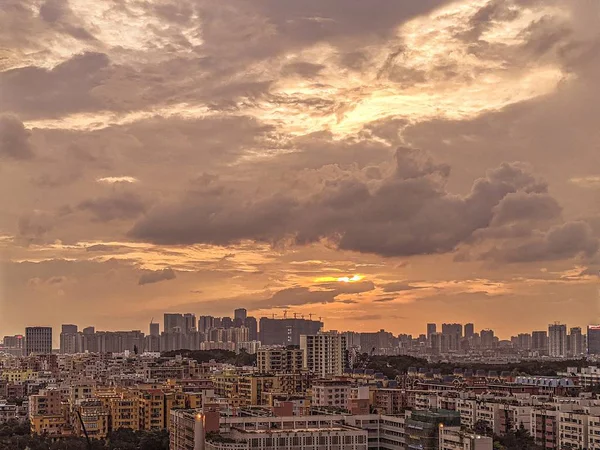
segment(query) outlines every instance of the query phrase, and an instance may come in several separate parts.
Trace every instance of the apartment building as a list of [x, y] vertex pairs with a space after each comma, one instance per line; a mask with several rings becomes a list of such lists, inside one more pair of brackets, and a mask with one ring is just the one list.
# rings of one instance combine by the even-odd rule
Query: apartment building
[[468, 433], [461, 431], [460, 427], [441, 427], [439, 431], [439, 450], [493, 450], [493, 439], [489, 437]]
[[301, 371], [303, 367], [303, 352], [301, 349], [293, 348], [287, 348], [283, 346], [272, 346], [270, 347], [261, 347], [257, 352], [257, 367], [259, 372], [272, 374], [283, 373], [292, 373]]
[[329, 332], [312, 335], [304, 335], [300, 336], [300, 347], [303, 352], [303, 368], [309, 371], [319, 377], [338, 376], [343, 374], [346, 363], [346, 336], [333, 332]]
[[318, 380], [313, 383], [312, 390], [312, 405], [318, 407], [335, 407], [347, 410], [349, 406], [350, 393], [351, 389], [351, 383], [348, 381], [326, 380]]

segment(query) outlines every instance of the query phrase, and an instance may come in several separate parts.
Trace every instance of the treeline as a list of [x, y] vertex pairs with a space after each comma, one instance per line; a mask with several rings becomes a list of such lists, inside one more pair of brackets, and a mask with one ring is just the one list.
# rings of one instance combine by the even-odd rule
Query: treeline
[[216, 349], [212, 350], [179, 350], [163, 352], [161, 356], [168, 357], [173, 357], [179, 355], [193, 359], [200, 363], [208, 362], [213, 360], [219, 363], [225, 363], [240, 366], [251, 366], [256, 364], [256, 355], [250, 354], [243, 350], [238, 354], [232, 351]]
[[[439, 370], [442, 375], [452, 375], [455, 368], [465, 369], [469, 369], [475, 372], [478, 370], [495, 371], [499, 374], [505, 371], [509, 371], [514, 375], [528, 375], [555, 376], [559, 372], [564, 372], [569, 367], [586, 367], [589, 363], [586, 359], [554, 361], [524, 361], [516, 363], [498, 364], [472, 363], [430, 363], [424, 359], [407, 356], [372, 356], [366, 366], [367, 368], [383, 374], [392, 379], [399, 375], [405, 375], [410, 367], [420, 368], [424, 368], [430, 371]], [[360, 358], [367, 358], [366, 353]]]
[[106, 439], [92, 440], [89, 446], [86, 439], [77, 437], [63, 438], [57, 440], [41, 435], [31, 435], [29, 423], [10, 421], [0, 425], [0, 450], [119, 450], [169, 450], [169, 436], [167, 430], [157, 431], [136, 431], [123, 429], [112, 432]]

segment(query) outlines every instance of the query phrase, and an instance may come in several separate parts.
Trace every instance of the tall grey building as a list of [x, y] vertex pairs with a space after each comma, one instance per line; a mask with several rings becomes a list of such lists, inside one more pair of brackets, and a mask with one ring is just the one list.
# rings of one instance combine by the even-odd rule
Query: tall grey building
[[569, 352], [568, 350], [569, 355], [574, 357], [579, 356], [584, 354], [584, 337], [582, 333], [582, 329], [579, 327], [574, 327], [570, 329], [568, 341], [569, 341]]
[[533, 331], [531, 341], [531, 349], [536, 352], [540, 355], [548, 355], [548, 335], [546, 331]]
[[556, 323], [548, 326], [548, 348], [549, 356], [554, 357], [567, 357], [567, 326], [563, 324]]
[[591, 325], [587, 327], [587, 353], [591, 355], [600, 355], [600, 325]]
[[79, 343], [78, 329], [77, 325], [67, 324], [63, 324], [61, 329], [60, 340], [60, 354], [72, 354], [80, 352], [78, 343]]
[[182, 332], [185, 328], [185, 324], [183, 315], [179, 313], [164, 313], [164, 322], [163, 331], [166, 333]]
[[195, 314], [191, 313], [187, 313], [183, 315], [183, 319], [184, 323], [183, 330], [184, 333], [188, 334], [194, 331], [196, 331], [196, 318]]
[[233, 322], [235, 327], [237, 327], [244, 326], [247, 316], [247, 310], [244, 308], [239, 308], [234, 310], [234, 317]]
[[473, 336], [475, 332], [474, 329], [474, 324], [472, 323], [466, 323], [464, 327], [464, 336], [465, 338], [469, 338]]
[[434, 323], [428, 323], [427, 326], [427, 339], [430, 340], [431, 335], [437, 332], [437, 325]]
[[26, 327], [25, 332], [26, 348], [25, 355], [36, 354], [52, 354], [52, 327]]

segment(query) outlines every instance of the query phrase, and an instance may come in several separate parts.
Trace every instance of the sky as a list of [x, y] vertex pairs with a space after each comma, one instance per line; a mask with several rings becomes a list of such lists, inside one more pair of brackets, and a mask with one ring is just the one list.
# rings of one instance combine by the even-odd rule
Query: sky
[[255, 317], [321, 317], [327, 329], [424, 334], [426, 322], [475, 322], [475, 329], [492, 328], [501, 336], [545, 328], [556, 320], [577, 327], [600, 322], [600, 28], [600, 3], [596, 0], [226, 0], [3, 0], [0, 11], [0, 335], [22, 333], [25, 326], [93, 325], [102, 330], [148, 329], [150, 319], [161, 322], [163, 312], [193, 312], [197, 315], [230, 316], [234, 308], [245, 307]]

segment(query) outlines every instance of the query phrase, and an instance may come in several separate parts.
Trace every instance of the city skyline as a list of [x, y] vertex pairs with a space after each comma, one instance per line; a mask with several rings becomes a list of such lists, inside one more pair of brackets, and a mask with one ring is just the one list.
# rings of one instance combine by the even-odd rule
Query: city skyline
[[[409, 335], [416, 339], [420, 336], [430, 337], [431, 332], [439, 334], [451, 334], [452, 330], [445, 331], [444, 326], [452, 327], [456, 325], [460, 325], [460, 336], [466, 338], [472, 335], [471, 332], [478, 335], [486, 331], [492, 331], [494, 337], [507, 342], [512, 338], [525, 334], [540, 332], [549, 333], [550, 329], [555, 326], [564, 327], [567, 334], [573, 329], [579, 329], [585, 332], [588, 328], [600, 329], [600, 325], [596, 324], [580, 325], [557, 321], [529, 329], [521, 329], [510, 335], [499, 334], [493, 327], [480, 326], [471, 322], [428, 322], [423, 324], [421, 331], [414, 333], [403, 331], [398, 331], [381, 328], [368, 330], [342, 329], [332, 329], [326, 326], [327, 322], [323, 321], [322, 331], [326, 333], [332, 331], [340, 333], [376, 333], [382, 331], [394, 334], [396, 336]], [[105, 329], [101, 329], [92, 324], [81, 326], [72, 322], [66, 321], [55, 327], [47, 325], [29, 325], [23, 328], [21, 333], [15, 333], [14, 336], [25, 335], [26, 328], [32, 328], [47, 327], [53, 330], [53, 348], [59, 348], [56, 344], [60, 342], [60, 330], [66, 327], [74, 327], [78, 330], [92, 329], [99, 332], [125, 332], [138, 331], [148, 336], [154, 336], [166, 332], [165, 325], [166, 316], [181, 315], [179, 316], [193, 315], [198, 325], [180, 333], [186, 333], [190, 331], [205, 331], [200, 328], [213, 328], [212, 326], [200, 326], [200, 320], [209, 318], [220, 320], [215, 328], [232, 328], [242, 326], [247, 327], [247, 324], [234, 324], [233, 315], [219, 317], [207, 315], [197, 315], [193, 313], [164, 313], [163, 321], [156, 321], [154, 317], [145, 327], [139, 328]], [[249, 314], [247, 318], [252, 319], [258, 324], [261, 319], [272, 319], [281, 320], [285, 317], [255, 317]], [[226, 325], [221, 325], [221, 319], [233, 319]], [[298, 317], [299, 320], [315, 320], [319, 318]], [[11, 335], [0, 331], [0, 337], [5, 336], [13, 337]], [[430, 330], [430, 325], [436, 325], [435, 330]], [[263, 345], [272, 345], [269, 343], [263, 343]], [[296, 319], [292, 315], [289, 319]], [[470, 331], [466, 328], [471, 326]]]
[[63, 321], [94, 324], [99, 329], [147, 329], [148, 320], [172, 309], [222, 317], [241, 305], [254, 317], [292, 315], [323, 317], [328, 329], [379, 330], [420, 334], [426, 322], [475, 322], [506, 336], [558, 321], [583, 327], [600, 322], [600, 137], [596, 118], [600, 115], [600, 5], [596, 2], [496, 0], [266, 0], [214, 2], [206, 0], [105, 0], [7, 0], [0, 16], [0, 195], [0, 334], [21, 334], [25, 326], [47, 325], [57, 329]]

